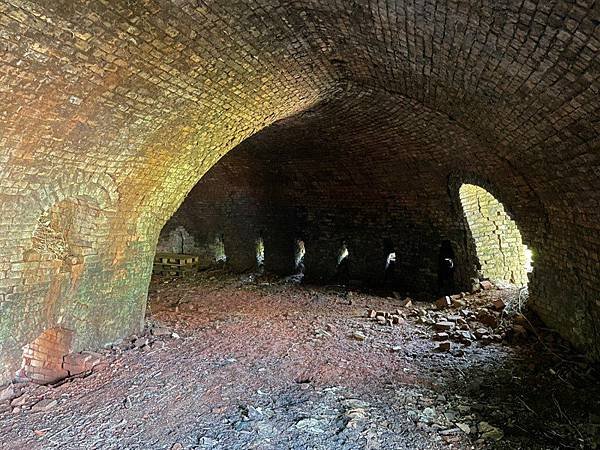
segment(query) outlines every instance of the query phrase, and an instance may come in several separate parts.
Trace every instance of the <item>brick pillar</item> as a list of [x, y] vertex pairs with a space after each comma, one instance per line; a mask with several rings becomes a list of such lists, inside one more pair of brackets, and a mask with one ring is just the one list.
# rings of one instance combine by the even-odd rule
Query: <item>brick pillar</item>
[[272, 272], [284, 276], [294, 273], [295, 243], [294, 236], [290, 233], [279, 231], [270, 231], [264, 236], [265, 256], [265, 271]]
[[256, 255], [256, 237], [253, 235], [247, 235], [233, 234], [225, 236], [225, 250], [227, 258], [227, 265], [235, 271], [241, 272], [243, 271], [254, 270], [257, 268]]

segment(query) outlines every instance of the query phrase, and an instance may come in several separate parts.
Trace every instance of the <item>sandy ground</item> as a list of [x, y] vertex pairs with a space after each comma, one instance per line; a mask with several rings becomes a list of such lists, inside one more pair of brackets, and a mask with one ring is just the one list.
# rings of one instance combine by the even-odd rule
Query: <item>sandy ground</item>
[[[469, 346], [453, 341], [451, 352], [438, 352], [432, 323], [459, 314], [466, 308], [483, 308], [499, 297], [509, 301], [515, 290], [492, 290], [463, 298], [466, 305], [438, 313], [430, 303], [401, 308], [398, 299], [332, 287], [301, 286], [212, 272], [187, 281], [155, 278], [151, 286], [146, 335], [133, 337], [100, 352], [104, 361], [88, 376], [71, 379], [57, 386], [15, 385], [18, 398], [0, 404], [0, 449], [366, 449], [593, 448], [600, 434], [600, 389], [593, 367], [573, 355], [553, 333], [538, 326], [517, 340], [509, 331], [486, 344], [475, 338]], [[399, 324], [383, 325], [368, 316], [368, 310], [401, 312]], [[476, 328], [482, 325], [471, 321], [465, 328]]]

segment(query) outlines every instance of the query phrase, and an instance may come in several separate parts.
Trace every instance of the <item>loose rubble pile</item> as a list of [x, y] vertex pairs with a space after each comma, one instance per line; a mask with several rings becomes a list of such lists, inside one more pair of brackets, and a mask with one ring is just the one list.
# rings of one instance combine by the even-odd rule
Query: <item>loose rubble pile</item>
[[[482, 345], [526, 336], [531, 326], [530, 322], [521, 312], [510, 307], [510, 312], [506, 311], [507, 303], [502, 297], [482, 296], [481, 291], [490, 291], [496, 287], [487, 280], [480, 284], [481, 288], [468, 297], [466, 293], [440, 297], [434, 303], [416, 302], [408, 296], [398, 302], [400, 308], [390, 312], [371, 309], [367, 311], [367, 317], [374, 320], [377, 324], [391, 326], [404, 323], [408, 317], [416, 319], [416, 323], [428, 326], [436, 332], [431, 336], [433, 340], [438, 342], [437, 350], [444, 352], [450, 352], [460, 357], [463, 353], [460, 347], [471, 346], [474, 342]], [[393, 294], [398, 297], [397, 293]]]

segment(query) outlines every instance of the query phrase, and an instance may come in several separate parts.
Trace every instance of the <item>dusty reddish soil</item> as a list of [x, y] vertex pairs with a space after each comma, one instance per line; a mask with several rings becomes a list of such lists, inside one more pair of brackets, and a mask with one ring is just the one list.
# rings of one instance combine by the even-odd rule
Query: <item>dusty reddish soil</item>
[[[88, 376], [72, 379], [58, 386], [15, 385], [19, 398], [0, 404], [0, 449], [285, 449], [592, 448], [598, 440], [600, 426], [598, 385], [593, 367], [567, 353], [568, 349], [550, 332], [538, 328], [516, 344], [508, 335], [504, 341], [466, 346], [452, 342], [453, 352], [437, 352], [432, 329], [422, 318], [432, 305], [404, 308], [405, 318], [396, 326], [381, 325], [366, 317], [368, 309], [391, 311], [398, 309], [398, 300], [348, 291], [343, 288], [288, 285], [273, 281], [243, 282], [241, 277], [212, 272], [187, 281], [154, 279], [151, 286], [147, 334], [127, 340], [102, 352], [105, 362]], [[496, 290], [465, 298], [471, 308], [489, 304], [494, 298], [515, 296], [512, 290]], [[58, 400], [43, 411], [34, 405], [42, 399]], [[358, 340], [355, 332], [364, 333], [366, 340]]]

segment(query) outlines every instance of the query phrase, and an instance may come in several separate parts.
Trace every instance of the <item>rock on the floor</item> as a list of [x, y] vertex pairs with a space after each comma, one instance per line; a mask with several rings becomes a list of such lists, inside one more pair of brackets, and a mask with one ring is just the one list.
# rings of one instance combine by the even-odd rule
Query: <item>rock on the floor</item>
[[504, 433], [500, 429], [489, 424], [488, 422], [483, 421], [478, 423], [478, 430], [480, 434], [481, 432], [481, 437], [487, 440], [492, 440], [496, 441], [500, 440], [504, 437]]
[[356, 330], [352, 333], [351, 337], [359, 341], [363, 341], [366, 339], [366, 335], [360, 331]]
[[32, 411], [47, 411], [55, 407], [58, 403], [58, 401], [54, 399], [43, 399], [36, 403], [31, 407]]

